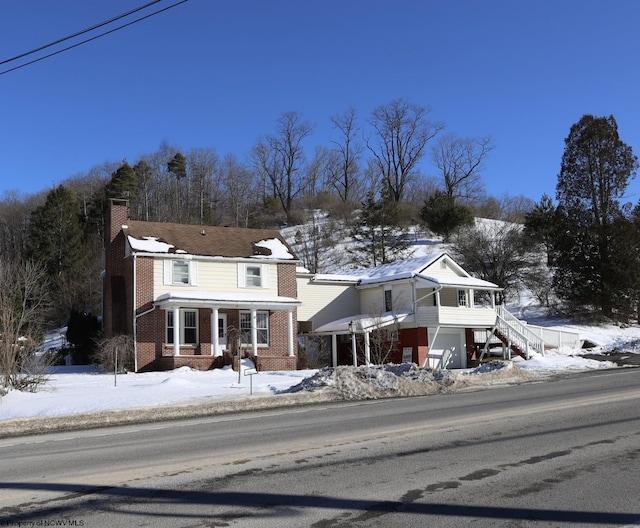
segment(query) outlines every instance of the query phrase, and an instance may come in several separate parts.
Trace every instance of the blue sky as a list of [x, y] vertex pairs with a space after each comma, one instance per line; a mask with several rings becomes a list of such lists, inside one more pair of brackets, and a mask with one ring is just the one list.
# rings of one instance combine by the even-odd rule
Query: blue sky
[[[446, 130], [463, 137], [492, 136], [495, 145], [481, 177], [489, 194], [523, 195], [538, 201], [544, 192], [554, 196], [564, 141], [571, 126], [584, 114], [615, 115], [621, 139], [640, 153], [640, 110], [638, 53], [640, 49], [640, 2], [633, 0], [264, 0], [191, 0], [159, 15], [46, 60], [0, 76], [0, 196], [10, 189], [26, 194], [51, 189], [67, 177], [84, 173], [106, 161], [135, 160], [166, 142], [185, 151], [198, 147], [214, 147], [221, 157], [229, 151], [243, 159], [261, 135], [271, 133], [280, 114], [295, 110], [317, 126], [307, 145], [310, 157], [316, 145], [328, 145], [334, 134], [328, 117], [354, 105], [364, 121], [375, 107], [400, 97], [432, 108], [431, 118], [446, 123]], [[0, 62], [138, 7], [149, 0], [2, 0], [0, 7]], [[640, 199], [640, 183], [634, 180], [627, 194], [634, 203]], [[419, 167], [425, 175], [437, 174], [428, 155]], [[177, 0], [165, 0], [145, 12], [172, 5]], [[21, 62], [0, 65], [0, 72]]]

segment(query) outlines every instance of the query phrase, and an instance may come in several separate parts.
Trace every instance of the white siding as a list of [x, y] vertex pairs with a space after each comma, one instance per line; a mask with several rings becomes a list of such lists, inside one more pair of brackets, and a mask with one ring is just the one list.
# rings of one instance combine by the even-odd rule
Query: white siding
[[277, 295], [277, 264], [264, 264], [263, 269], [268, 273], [268, 288], [238, 288], [238, 273], [239, 267], [237, 262], [210, 261], [192, 259], [197, 266], [197, 284], [191, 285], [179, 285], [165, 284], [164, 269], [163, 262], [167, 259], [154, 259], [154, 298], [165, 293], [175, 292], [196, 291], [223, 292], [253, 292], [262, 295]]
[[384, 312], [384, 288], [380, 285], [379, 287], [360, 289], [360, 307], [359, 314], [376, 315]]
[[392, 305], [393, 311], [408, 310], [413, 310], [413, 305], [412, 286], [408, 283], [401, 283], [392, 285]]
[[303, 303], [297, 310], [297, 321], [313, 321], [313, 327], [317, 328], [327, 323], [357, 314], [359, 310], [359, 293], [353, 284], [330, 284], [314, 283], [307, 277], [297, 277], [298, 299]]
[[461, 271], [446, 257], [443, 259], [441, 259], [427, 267], [423, 272], [424, 274], [438, 277], [445, 276], [468, 276]]

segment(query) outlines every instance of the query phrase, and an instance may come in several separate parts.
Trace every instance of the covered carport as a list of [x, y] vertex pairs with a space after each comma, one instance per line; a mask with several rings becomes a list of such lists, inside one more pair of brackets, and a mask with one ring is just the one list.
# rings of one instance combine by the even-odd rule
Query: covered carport
[[338, 365], [338, 335], [346, 335], [350, 336], [351, 345], [352, 363], [354, 366], [358, 366], [357, 351], [357, 343], [356, 336], [362, 333], [364, 344], [364, 356], [366, 365], [371, 363], [371, 353], [370, 336], [371, 332], [396, 324], [405, 323], [411, 323], [415, 322], [414, 316], [413, 312], [407, 311], [401, 312], [387, 312], [383, 313], [379, 316], [373, 316], [369, 314], [361, 314], [343, 318], [328, 323], [316, 329], [313, 333], [317, 335], [331, 335], [332, 365], [334, 367]]

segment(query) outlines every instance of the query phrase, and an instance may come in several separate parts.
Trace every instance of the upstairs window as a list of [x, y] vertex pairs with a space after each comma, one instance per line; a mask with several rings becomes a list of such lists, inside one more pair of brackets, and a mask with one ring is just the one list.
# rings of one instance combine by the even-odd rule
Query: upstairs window
[[245, 269], [246, 271], [245, 283], [247, 287], [255, 287], [259, 288], [262, 287], [262, 269], [260, 265], [246, 265]]
[[390, 312], [393, 310], [392, 295], [392, 289], [388, 289], [384, 291], [384, 302], [385, 312]]
[[189, 263], [185, 261], [172, 261], [172, 267], [173, 265], [172, 274], [172, 284], [189, 284]]
[[269, 264], [238, 263], [238, 288], [269, 288]]
[[197, 285], [197, 265], [195, 261], [182, 259], [170, 260], [164, 260], [164, 285], [177, 285], [181, 286], [188, 285]]

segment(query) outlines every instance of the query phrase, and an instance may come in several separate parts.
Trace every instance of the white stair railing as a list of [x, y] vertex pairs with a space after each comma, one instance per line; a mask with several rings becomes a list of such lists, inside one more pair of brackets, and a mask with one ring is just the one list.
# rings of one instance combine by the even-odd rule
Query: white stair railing
[[481, 358], [482, 359], [486, 353], [493, 338], [493, 334], [497, 330], [507, 342], [508, 347], [514, 346], [521, 350], [529, 360], [532, 350], [544, 356], [544, 342], [540, 336], [530, 330], [523, 322], [519, 320], [509, 312], [502, 305], [496, 306], [496, 323], [485, 345]]

